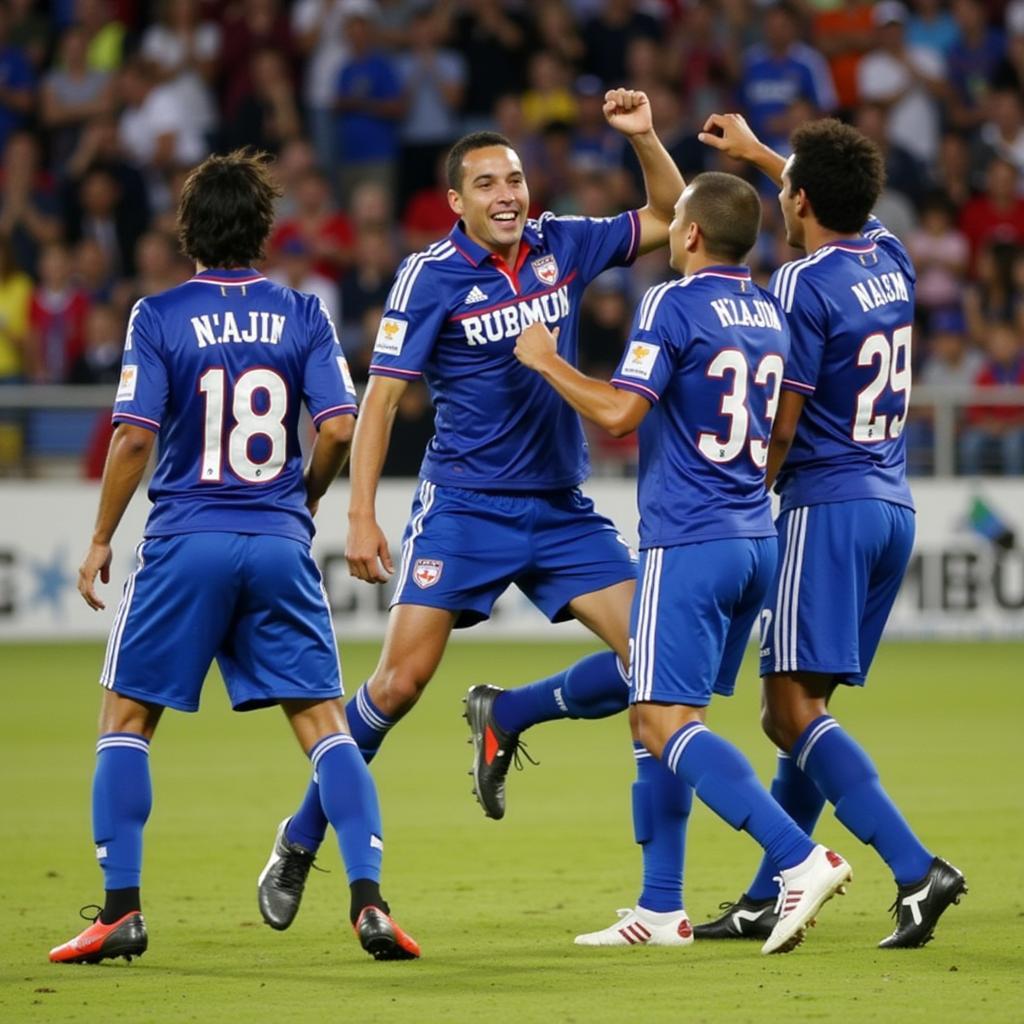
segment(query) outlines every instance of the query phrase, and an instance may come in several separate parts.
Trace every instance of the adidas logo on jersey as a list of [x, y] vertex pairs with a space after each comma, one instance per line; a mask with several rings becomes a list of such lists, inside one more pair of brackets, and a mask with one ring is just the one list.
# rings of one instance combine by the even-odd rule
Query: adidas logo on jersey
[[464, 301], [466, 305], [487, 301], [488, 297], [479, 287], [474, 285]]

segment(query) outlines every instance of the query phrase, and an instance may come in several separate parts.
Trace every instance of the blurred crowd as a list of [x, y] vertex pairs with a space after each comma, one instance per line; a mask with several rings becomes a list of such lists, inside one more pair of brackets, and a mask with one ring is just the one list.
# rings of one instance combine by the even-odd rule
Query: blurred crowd
[[[207, 153], [249, 144], [273, 153], [284, 194], [264, 269], [270, 277], [321, 296], [339, 324], [356, 379], [365, 379], [369, 348], [399, 259], [447, 232], [452, 225], [443, 173], [444, 150], [462, 132], [485, 127], [505, 132], [524, 158], [534, 209], [603, 217], [642, 202], [642, 179], [629, 145], [603, 122], [605, 88], [626, 85], [649, 94], [658, 131], [686, 177], [711, 168], [750, 174], [699, 144], [694, 136], [710, 112], [740, 109], [760, 136], [784, 152], [791, 128], [809, 118], [833, 114], [849, 120], [878, 142], [885, 154], [889, 181], [876, 212], [911, 248], [919, 273], [914, 359], [917, 384], [951, 389], [1024, 383], [1024, 0], [882, 0], [809, 0], [757, 3], [752, 0], [294, 0], [0, 0], [0, 383], [115, 383], [127, 316], [135, 299], [185, 281], [192, 269], [177, 250], [173, 212], [184, 174]], [[664, 251], [642, 258], [632, 271], [609, 271], [590, 286], [581, 325], [585, 370], [608, 374], [622, 351], [635, 303], [646, 287], [670, 275]], [[83, 458], [87, 473], [98, 473], [107, 438], [75, 413], [13, 413], [0, 407], [0, 471], [22, 470], [49, 456]], [[962, 472], [1024, 473], [1024, 405], [968, 406], [959, 418], [957, 464]], [[432, 419], [428, 396], [415, 386], [403, 402], [387, 473], [415, 474]], [[751, 265], [759, 280], [796, 254], [785, 245], [774, 189], [761, 178], [765, 225]], [[907, 424], [915, 470], [931, 469], [931, 418], [922, 411]], [[633, 447], [595, 438], [595, 456], [604, 467], [630, 467]]]

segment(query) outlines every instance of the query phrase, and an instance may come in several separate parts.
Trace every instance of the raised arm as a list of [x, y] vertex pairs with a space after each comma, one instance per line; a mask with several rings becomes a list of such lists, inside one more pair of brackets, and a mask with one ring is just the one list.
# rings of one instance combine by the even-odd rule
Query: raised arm
[[373, 583], [385, 583], [394, 570], [387, 539], [376, 520], [375, 502], [377, 489], [388, 450], [392, 429], [400, 398], [408, 386], [408, 381], [384, 376], [372, 376], [361, 407], [352, 447], [351, 488], [349, 511], [349, 531], [346, 553], [350, 574], [359, 579]]
[[639, 210], [640, 230], [639, 252], [644, 253], [667, 244], [669, 223], [673, 220], [675, 204], [685, 187], [683, 176], [655, 132], [649, 100], [643, 92], [625, 89], [616, 89], [606, 92], [604, 114], [609, 124], [628, 138], [639, 160], [646, 192], [646, 205]]
[[636, 429], [650, 408], [650, 403], [640, 395], [616, 388], [607, 382], [586, 376], [558, 355], [556, 345], [558, 328], [554, 334], [541, 322], [534, 322], [517, 339], [515, 354], [522, 364], [540, 374], [563, 399], [582, 416], [601, 427], [616, 437], [622, 437]]
[[711, 114], [705, 123], [703, 131], [698, 134], [698, 140], [736, 160], [743, 160], [755, 166], [765, 174], [778, 186], [782, 187], [782, 173], [786, 160], [758, 139], [741, 114]]

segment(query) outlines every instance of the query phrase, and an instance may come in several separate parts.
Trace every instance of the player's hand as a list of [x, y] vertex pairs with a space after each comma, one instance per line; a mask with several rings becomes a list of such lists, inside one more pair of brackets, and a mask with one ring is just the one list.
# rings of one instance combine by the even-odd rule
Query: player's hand
[[529, 325], [518, 338], [515, 346], [514, 353], [518, 360], [529, 369], [538, 370], [545, 360], [557, 354], [557, 340], [560, 328], [556, 327], [553, 334], [543, 322], [538, 321]]
[[93, 542], [79, 570], [78, 577], [78, 589], [83, 598], [90, 607], [95, 610], [105, 610], [105, 604], [95, 593], [95, 580], [98, 573], [103, 584], [109, 583], [110, 576], [111, 548], [109, 544], [100, 544]]
[[742, 115], [733, 113], [731, 114], [713, 114], [709, 116], [704, 125], [703, 131], [698, 134], [699, 141], [724, 153], [728, 156], [738, 160], [752, 160], [761, 144], [760, 141], [751, 129]]
[[386, 537], [374, 519], [351, 519], [346, 548], [346, 556], [351, 576], [369, 583], [385, 583], [394, 572], [394, 567]]
[[653, 127], [651, 107], [647, 95], [640, 91], [625, 89], [616, 89], [606, 92], [603, 111], [607, 121], [611, 126], [626, 136], [638, 135], [651, 131]]

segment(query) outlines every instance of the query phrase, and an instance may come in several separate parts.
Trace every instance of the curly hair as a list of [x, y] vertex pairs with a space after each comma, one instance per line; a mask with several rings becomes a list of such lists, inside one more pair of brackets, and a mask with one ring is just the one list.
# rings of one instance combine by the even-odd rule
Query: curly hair
[[274, 222], [274, 202], [283, 192], [270, 174], [268, 154], [244, 148], [223, 156], [210, 156], [190, 172], [183, 186], [177, 213], [178, 235], [183, 253], [207, 268], [236, 268], [249, 266], [264, 256], [264, 246]]
[[817, 220], [825, 229], [845, 234], [857, 233], [862, 229], [881, 193], [885, 180], [884, 160], [877, 145], [854, 128], [834, 119], [822, 119], [804, 123], [792, 133], [791, 142], [794, 157], [789, 169], [790, 195], [795, 195], [801, 188], [805, 191]]

